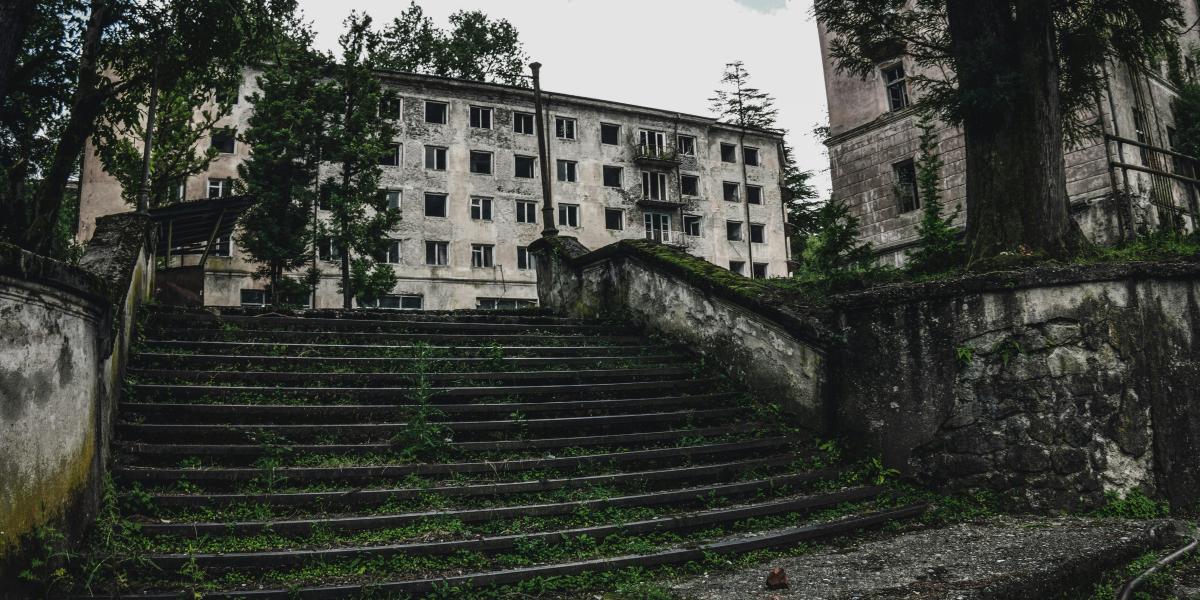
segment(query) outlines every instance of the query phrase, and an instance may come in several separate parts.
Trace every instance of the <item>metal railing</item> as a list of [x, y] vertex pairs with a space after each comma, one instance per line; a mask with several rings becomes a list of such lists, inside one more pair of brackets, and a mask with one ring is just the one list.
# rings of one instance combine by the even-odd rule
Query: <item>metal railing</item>
[[[1105, 143], [1115, 142], [1117, 151], [1110, 161], [1110, 169], [1122, 171], [1127, 193], [1130, 187], [1128, 179], [1129, 171], [1150, 175], [1151, 184], [1148, 197], [1150, 204], [1158, 209], [1167, 227], [1177, 230], [1183, 230], [1183, 218], [1189, 218], [1194, 228], [1200, 221], [1200, 177], [1200, 159], [1169, 149], [1132, 139], [1105, 133]], [[1125, 160], [1125, 145], [1137, 148], [1141, 164], [1133, 164]]]

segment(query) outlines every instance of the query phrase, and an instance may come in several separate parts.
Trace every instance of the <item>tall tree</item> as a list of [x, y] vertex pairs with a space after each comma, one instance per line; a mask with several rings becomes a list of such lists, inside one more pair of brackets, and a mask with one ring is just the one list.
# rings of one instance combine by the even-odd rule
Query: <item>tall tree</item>
[[450, 27], [449, 31], [438, 28], [415, 1], [384, 30], [381, 48], [381, 66], [395, 70], [515, 85], [528, 85], [522, 76], [528, 59], [515, 27], [508, 20], [491, 18], [481, 11], [460, 11], [450, 16]]
[[26, 35], [30, 28], [37, 12], [35, 0], [0, 0], [0, 99], [7, 95], [11, 78]]
[[326, 157], [335, 172], [324, 179], [322, 193], [327, 195], [331, 216], [326, 226], [331, 240], [341, 251], [341, 289], [346, 309], [353, 308], [353, 298], [373, 299], [392, 290], [397, 280], [391, 265], [376, 262], [376, 257], [386, 250], [386, 236], [400, 220], [399, 209], [389, 208], [387, 198], [379, 190], [382, 173], [380, 158], [395, 149], [396, 130], [391, 119], [382, 117], [380, 107], [384, 97], [382, 86], [375, 73], [379, 59], [379, 37], [372, 29], [372, 21], [368, 14], [353, 13], [346, 21], [347, 30], [339, 39], [341, 60], [334, 70], [333, 84], [337, 95], [337, 112], [331, 116]]
[[1068, 212], [1063, 155], [1065, 137], [1078, 131], [1082, 109], [1090, 107], [1103, 85], [1103, 63], [1114, 56], [1138, 68], [1155, 54], [1172, 48], [1183, 18], [1178, 0], [915, 0], [816, 0], [814, 12], [832, 34], [831, 53], [840, 71], [864, 77], [873, 74], [879, 61], [906, 55], [911, 58], [915, 82], [922, 93], [921, 102], [940, 113], [941, 118], [963, 128], [966, 148], [967, 206], [967, 243], [970, 262], [989, 259], [1006, 252], [1029, 251], [1051, 257], [1072, 255], [1082, 240]]
[[[60, 128], [56, 131], [49, 156], [36, 173], [15, 173], [30, 179], [4, 188], [32, 186], [28, 194], [0, 198], [4, 213], [18, 218], [4, 223], [6, 237], [31, 250], [44, 253], [50, 248], [68, 178], [76, 169], [86, 139], [94, 133], [99, 118], [117, 102], [129, 97], [131, 103], [147, 96], [138, 91], [152, 88], [171, 89], [176, 81], [188, 75], [216, 80], [217, 74], [242, 67], [246, 50], [258, 47], [264, 33], [270, 32], [276, 15], [294, 10], [294, 0], [88, 0], [85, 8], [66, 7], [59, 16], [87, 15], [78, 37], [76, 67]], [[40, 90], [23, 90], [38, 95]]]
[[267, 279], [272, 302], [278, 303], [299, 291], [300, 285], [287, 274], [308, 264], [312, 232], [309, 217], [314, 202], [327, 117], [331, 108], [332, 96], [324, 79], [326, 61], [312, 49], [312, 30], [297, 26], [284, 40], [272, 60], [266, 62], [257, 80], [259, 90], [251, 97], [255, 111], [242, 138], [250, 147], [251, 157], [239, 167], [239, 174], [247, 192], [255, 196], [256, 201], [241, 217], [239, 243], [254, 260], [261, 263], [255, 277]]
[[803, 251], [805, 239], [815, 231], [817, 212], [819, 208], [818, 193], [811, 181], [813, 176], [812, 171], [801, 170], [796, 163], [792, 146], [785, 141], [782, 146], [782, 158], [781, 187], [783, 191], [788, 225], [790, 229], [789, 238], [793, 256], [797, 256]]
[[[747, 167], [745, 161], [745, 137], [750, 130], [768, 130], [774, 126], [777, 115], [773, 99], [768, 93], [750, 85], [750, 76], [741, 60], [727, 64], [721, 80], [721, 85], [710, 100], [713, 110], [718, 113], [718, 118], [737, 127], [739, 132], [738, 145], [739, 160], [742, 174], [741, 189], [746, 190], [748, 182]], [[753, 265], [753, 244], [750, 236], [746, 236], [748, 262]], [[751, 223], [749, 203], [743, 197], [746, 224]]]
[[916, 247], [908, 255], [907, 270], [912, 273], [925, 274], [942, 272], [961, 266], [962, 250], [958, 231], [952, 223], [959, 213], [958, 208], [949, 216], [943, 215], [944, 207], [940, 190], [940, 173], [944, 164], [938, 149], [938, 137], [933, 116], [925, 112], [917, 123], [921, 131], [917, 167], [917, 181], [923, 219], [917, 224], [918, 239]]

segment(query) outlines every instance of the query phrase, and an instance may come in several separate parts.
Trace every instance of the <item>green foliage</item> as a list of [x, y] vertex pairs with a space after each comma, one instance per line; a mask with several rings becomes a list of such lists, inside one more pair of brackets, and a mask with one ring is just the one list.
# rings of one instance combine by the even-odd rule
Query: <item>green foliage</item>
[[1178, 96], [1173, 100], [1172, 108], [1176, 130], [1175, 149], [1179, 152], [1195, 157], [1200, 155], [1200, 83], [1192, 82], [1180, 87]]
[[45, 598], [54, 597], [73, 586], [73, 577], [67, 567], [74, 556], [70, 551], [68, 541], [63, 533], [51, 526], [41, 526], [34, 529], [30, 540], [31, 552], [28, 566], [17, 574], [18, 579], [29, 583]]
[[397, 131], [391, 119], [380, 118], [379, 108], [383, 99], [383, 88], [374, 71], [382, 62], [379, 35], [372, 30], [372, 19], [366, 14], [353, 13], [346, 21], [347, 30], [339, 39], [341, 60], [334, 70], [332, 85], [337, 110], [330, 115], [324, 158], [331, 163], [334, 171], [321, 182], [331, 217], [324, 226], [329, 237], [342, 253], [342, 277], [339, 289], [344, 294], [344, 306], [350, 309], [354, 297], [371, 300], [391, 291], [398, 279], [390, 265], [377, 262], [373, 258], [386, 250], [387, 236], [400, 220], [399, 210], [388, 208], [387, 197], [379, 192], [381, 176], [380, 157], [391, 151]]
[[1091, 249], [1079, 262], [1088, 263], [1150, 261], [1175, 261], [1183, 259], [1200, 259], [1200, 233], [1194, 232], [1186, 235], [1170, 230], [1159, 230], [1142, 236], [1131, 242], [1112, 247], [1099, 247]]
[[859, 222], [846, 203], [837, 199], [831, 199], [817, 210], [814, 225], [814, 233], [806, 239], [804, 250], [800, 258], [802, 264], [803, 272], [825, 277], [834, 277], [855, 272], [869, 271], [872, 267], [872, 249], [870, 243], [859, 243], [858, 238]]
[[950, 216], [942, 217], [944, 206], [940, 194], [940, 172], [944, 164], [938, 152], [938, 141], [933, 118], [929, 113], [924, 113], [918, 123], [920, 130], [920, 150], [917, 168], [917, 180], [922, 206], [922, 220], [917, 224], [918, 238], [916, 248], [908, 254], [907, 271], [917, 275], [939, 273], [960, 267], [964, 259], [964, 250], [959, 238], [959, 233], [953, 223], [959, 214], [961, 207], [956, 208]]
[[1023, 353], [1023, 349], [1017, 341], [1011, 338], [1009, 338], [1000, 342], [992, 349], [992, 353], [998, 355], [1001, 359], [1003, 366], [1007, 367], [1011, 360]]
[[959, 363], [964, 366], [969, 366], [973, 363], [975, 354], [975, 348], [968, 346], [961, 346], [956, 349], [956, 357]]
[[276, 48], [274, 60], [264, 65], [262, 74], [257, 78], [259, 89], [251, 98], [256, 110], [242, 139], [251, 147], [251, 158], [238, 167], [246, 191], [256, 197], [256, 202], [241, 216], [239, 244], [252, 259], [261, 263], [255, 277], [268, 279], [272, 300], [282, 298], [293, 286], [286, 272], [303, 267], [309, 261], [312, 238], [310, 221], [323, 141], [323, 126], [331, 100], [327, 84], [322, 79], [325, 61], [311, 49], [312, 31], [294, 24]]
[[418, 375], [418, 380], [409, 400], [414, 407], [404, 412], [405, 428], [393, 436], [390, 443], [406, 460], [431, 462], [446, 457], [450, 450], [452, 432], [447, 426], [434, 420], [445, 415], [430, 402], [433, 396], [428, 376], [431, 365], [430, 359], [432, 355], [431, 349], [425, 346], [420, 346], [417, 351], [419, 360], [414, 362], [414, 370]]
[[1149, 498], [1142, 490], [1136, 489], [1126, 493], [1123, 497], [1115, 492], [1106, 492], [1106, 504], [1094, 512], [1093, 516], [1138, 519], [1153, 519], [1170, 517], [1171, 511], [1169, 504]]
[[528, 57], [525, 53], [516, 28], [506, 19], [491, 19], [481, 11], [459, 11], [449, 16], [450, 27], [449, 31], [438, 28], [414, 0], [382, 33], [382, 67], [394, 70], [522, 86], [528, 85], [523, 77]]
[[741, 61], [736, 61], [726, 65], [721, 80], [721, 86], [710, 100], [712, 110], [717, 113], [718, 119], [745, 129], [770, 129], [774, 127], [778, 111], [774, 107], [774, 100], [769, 94], [749, 84], [750, 75]]

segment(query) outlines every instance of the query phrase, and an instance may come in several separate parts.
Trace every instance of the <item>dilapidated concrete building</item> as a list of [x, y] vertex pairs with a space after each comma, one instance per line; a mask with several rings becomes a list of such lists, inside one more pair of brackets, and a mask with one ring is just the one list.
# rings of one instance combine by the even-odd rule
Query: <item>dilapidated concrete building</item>
[[[1143, 67], [1110, 60], [1106, 65], [1106, 88], [1083, 119], [1096, 124], [1098, 133], [1069, 146], [1064, 156], [1072, 213], [1086, 235], [1100, 244], [1113, 243], [1164, 226], [1193, 230], [1198, 216], [1196, 159], [1173, 153], [1176, 125], [1172, 106], [1181, 82], [1197, 76], [1194, 54], [1200, 47], [1200, 33], [1193, 27], [1179, 36], [1180, 59]], [[818, 22], [829, 111], [829, 149], [833, 197], [845, 200], [860, 219], [860, 240], [871, 243], [884, 264], [902, 265], [908, 249], [914, 245], [921, 214], [915, 174], [920, 132], [914, 100], [919, 93], [909, 82], [918, 65], [908, 56], [895, 56], [879, 61], [873, 77], [865, 79], [839, 72], [830, 54], [830, 33]], [[961, 130], [944, 126], [937, 131], [940, 155], [945, 163], [941, 175], [943, 201], [951, 210], [960, 205], [959, 223], [965, 219], [965, 150]], [[1188, 23], [1195, 23], [1200, 15], [1196, 2], [1180, 2]]]
[[[511, 308], [537, 303], [535, 268], [526, 247], [542, 234], [541, 186], [532, 89], [403, 73], [380, 73], [385, 86], [399, 97], [381, 109], [399, 130], [395, 148], [383, 161], [383, 191], [404, 215], [385, 260], [394, 264], [401, 283], [379, 305], [407, 309]], [[788, 259], [780, 181], [782, 135], [752, 130], [739, 148], [740, 130], [711, 118], [564, 94], [546, 93], [549, 150], [557, 229], [594, 249], [624, 238], [647, 237], [686, 248], [692, 254], [751, 277], [786, 276]], [[192, 199], [231, 195], [238, 166], [250, 156], [237, 134], [247, 129], [257, 72], [247, 68], [236, 103], [210, 141], [221, 153], [206, 171], [185, 181], [181, 197]], [[264, 284], [251, 278], [255, 267], [239, 249], [235, 236], [221, 240], [205, 264], [203, 300], [207, 306], [251, 305], [265, 302]], [[90, 158], [84, 168], [80, 238], [88, 239], [97, 216], [125, 211], [119, 184]], [[337, 249], [320, 244], [322, 278], [316, 297], [317, 307], [339, 307]]]

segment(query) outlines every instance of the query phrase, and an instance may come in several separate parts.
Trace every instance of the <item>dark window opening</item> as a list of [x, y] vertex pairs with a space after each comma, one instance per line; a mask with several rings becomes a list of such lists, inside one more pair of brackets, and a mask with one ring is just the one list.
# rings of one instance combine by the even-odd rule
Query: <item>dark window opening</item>
[[756, 148], [743, 148], [743, 159], [746, 165], [751, 166], [760, 166], [760, 159], [759, 150]]
[[699, 196], [699, 176], [682, 175], [681, 178], [681, 193], [686, 196]]
[[603, 166], [603, 185], [607, 187], [622, 187], [623, 172], [623, 168], [618, 166]]
[[758, 186], [747, 186], [747, 202], [750, 204], [762, 204], [762, 195], [763, 189]]
[[732, 241], [742, 241], [742, 222], [728, 221], [727, 224], [727, 240]]
[[470, 107], [470, 127], [475, 128], [488, 129], [492, 129], [492, 118], [493, 112], [491, 108], [477, 107]]
[[517, 178], [535, 178], [536, 168], [536, 157], [516, 155], [514, 159], [515, 166], [513, 175]]
[[219, 153], [226, 154], [233, 154], [235, 151], [236, 130], [227, 128], [213, 131], [211, 135], [211, 147]]
[[426, 101], [425, 106], [425, 119], [426, 123], [443, 124], [447, 123], [448, 107], [447, 103]]
[[768, 277], [768, 263], [753, 263], [753, 278], [764, 279]]
[[492, 175], [492, 153], [488, 152], [474, 151], [470, 151], [470, 172], [476, 174], [481, 174]]
[[898, 111], [909, 106], [909, 98], [905, 70], [902, 64], [883, 69], [882, 73], [886, 88], [887, 97], [890, 111]]
[[601, 123], [601, 143], [607, 145], [619, 145], [620, 129], [620, 125]]
[[447, 169], [447, 148], [431, 146], [425, 146], [425, 167], [430, 170], [443, 171]]
[[514, 115], [514, 132], [520, 134], [533, 135], [535, 128], [535, 115], [527, 113], [515, 112]]
[[425, 203], [424, 212], [426, 217], [447, 217], [447, 196], [444, 194], [437, 194], [427, 193], [425, 196]]
[[624, 230], [624, 211], [620, 209], [605, 208], [605, 225], [607, 230]]
[[722, 188], [723, 190], [723, 197], [725, 201], [736, 202], [740, 201], [739, 192], [740, 184], [733, 182], [723, 182]]
[[905, 213], [914, 211], [920, 208], [920, 200], [917, 183], [915, 164], [913, 160], [909, 159], [893, 165], [895, 181], [895, 193], [900, 212]]
[[765, 243], [765, 226], [762, 224], [750, 224], [750, 232], [751, 242], [760, 244]]
[[722, 162], [731, 163], [736, 163], [736, 158], [737, 150], [735, 145], [731, 144], [721, 143], [720, 148], [721, 158]]

